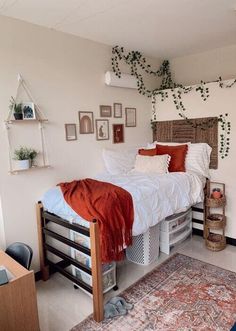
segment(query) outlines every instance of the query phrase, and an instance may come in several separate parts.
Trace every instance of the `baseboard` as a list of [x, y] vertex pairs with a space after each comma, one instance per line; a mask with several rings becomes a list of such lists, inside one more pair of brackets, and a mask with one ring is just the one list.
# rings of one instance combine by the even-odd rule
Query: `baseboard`
[[[226, 243], [233, 246], [236, 246], [236, 240], [235, 238], [227, 237], [226, 238]], [[193, 229], [192, 233], [199, 236], [203, 237], [203, 230], [198, 229], [194, 228]]]

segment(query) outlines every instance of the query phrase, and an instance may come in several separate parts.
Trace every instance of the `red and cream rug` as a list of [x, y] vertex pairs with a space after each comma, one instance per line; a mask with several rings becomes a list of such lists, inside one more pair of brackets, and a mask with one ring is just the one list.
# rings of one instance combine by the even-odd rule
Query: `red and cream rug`
[[97, 324], [90, 316], [70, 331], [139, 331], [143, 330], [147, 331], [151, 330], [168, 331], [229, 331], [236, 321], [236, 273], [231, 272], [220, 268], [183, 255], [177, 254], [170, 258], [125, 291], [121, 295], [129, 302], [134, 303], [134, 309], [128, 312], [127, 316], [117, 317]]

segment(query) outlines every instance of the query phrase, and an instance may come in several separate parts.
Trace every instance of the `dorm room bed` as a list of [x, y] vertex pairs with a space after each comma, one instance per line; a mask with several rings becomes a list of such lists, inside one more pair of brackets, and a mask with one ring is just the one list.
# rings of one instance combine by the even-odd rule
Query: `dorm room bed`
[[[58, 207], [58, 204], [48, 204], [44, 210], [40, 202], [37, 206], [39, 241], [40, 263], [43, 281], [49, 279], [49, 266], [60, 272], [66, 277], [93, 296], [94, 319], [100, 322], [103, 318], [103, 272], [102, 268], [100, 247], [99, 230], [96, 220], [89, 223], [74, 215], [69, 206], [64, 209], [51, 208], [53, 205]], [[135, 236], [145, 232], [149, 227], [154, 225], [173, 213], [179, 212], [203, 199], [201, 194], [204, 184], [203, 180], [194, 174], [170, 174], [164, 175], [166, 179], [162, 178], [164, 186], [160, 186], [160, 196], [157, 189], [155, 195], [153, 190], [146, 198], [147, 202], [146, 208], [140, 205], [140, 201], [144, 199], [146, 186], [141, 175], [132, 173], [130, 178], [126, 176], [112, 176], [108, 175], [97, 178], [97, 179], [106, 181], [122, 187], [131, 193], [134, 201], [134, 209], [136, 217], [133, 227], [133, 235]], [[165, 199], [171, 191], [167, 184], [165, 191], [165, 181], [168, 177], [167, 183], [172, 180], [175, 184], [175, 191], [171, 190], [174, 197], [178, 190], [184, 205], [178, 206], [178, 200], [170, 199], [175, 206], [164, 204], [161, 209], [158, 203], [152, 215], [147, 212], [150, 202], [165, 201]], [[72, 254], [67, 254], [59, 249], [54, 247], [48, 243], [47, 238], [50, 237], [90, 257], [91, 264], [87, 265], [78, 261]], [[74, 241], [72, 237], [67, 238], [48, 228], [49, 223], [53, 223], [90, 239], [90, 244], [89, 248]], [[69, 264], [90, 276], [91, 280], [90, 285], [74, 274], [69, 272], [65, 269]], [[58, 263], [54, 262], [48, 258], [48, 252], [52, 253], [62, 260]], [[61, 191], [57, 187], [49, 199], [49, 202], [54, 193], [54, 198], [58, 199]], [[155, 186], [155, 181], [153, 177], [147, 176], [149, 184], [153, 189]], [[189, 183], [187, 189], [181, 191], [181, 183], [183, 180]], [[193, 142], [199, 142], [197, 132], [197, 128], [194, 129], [195, 134], [191, 140]], [[190, 196], [189, 188], [191, 180], [193, 185], [192, 192], [194, 196]], [[182, 134], [181, 141], [190, 141], [189, 136], [184, 139]], [[168, 121], [173, 129], [173, 122], [184, 122], [182, 121]], [[210, 138], [206, 137], [203, 142], [209, 143]], [[160, 122], [161, 128], [164, 122]], [[156, 137], [154, 130], [154, 141]], [[186, 132], [186, 125], [183, 130]], [[215, 151], [212, 156], [215, 158]], [[159, 136], [158, 139], [164, 141]], [[173, 137], [168, 139], [174, 140]], [[136, 182], [133, 181], [136, 177]], [[130, 187], [127, 183], [130, 182]]]

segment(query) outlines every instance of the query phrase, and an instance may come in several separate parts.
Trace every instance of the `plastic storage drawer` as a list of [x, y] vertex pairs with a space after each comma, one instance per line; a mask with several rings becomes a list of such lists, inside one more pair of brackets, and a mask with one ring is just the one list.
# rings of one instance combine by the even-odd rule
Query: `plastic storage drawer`
[[71, 239], [75, 242], [86, 248], [90, 249], [91, 248], [90, 241], [90, 237], [83, 235], [83, 234], [72, 231], [71, 232], [72, 236]]
[[[116, 264], [114, 261], [113, 263], [106, 265], [108, 269], [105, 271], [103, 271], [102, 279], [103, 283], [103, 293], [105, 293], [112, 289], [116, 284]], [[80, 280], [81, 280], [92, 287], [92, 276], [85, 272], [75, 267], [73, 267], [73, 274]], [[105, 268], [103, 267], [103, 269], [107, 269]]]
[[166, 218], [161, 224], [160, 230], [163, 232], [171, 232], [178, 228], [180, 226], [184, 224], [184, 223], [188, 223], [189, 220], [192, 220], [192, 213], [191, 209], [188, 209], [188, 210], [182, 213], [172, 215]]
[[177, 245], [181, 243], [190, 236], [191, 236], [192, 232], [192, 212], [190, 208], [189, 210], [183, 213], [179, 214], [172, 215], [172, 216], [167, 218], [163, 221], [161, 225], [160, 238], [160, 248], [161, 252], [163, 252], [167, 254], [169, 254], [171, 249]]

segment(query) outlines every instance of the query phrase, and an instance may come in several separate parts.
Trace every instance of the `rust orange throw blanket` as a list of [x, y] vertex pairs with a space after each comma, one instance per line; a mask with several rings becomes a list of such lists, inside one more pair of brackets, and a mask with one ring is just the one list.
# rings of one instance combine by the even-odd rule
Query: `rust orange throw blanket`
[[87, 179], [59, 184], [63, 193], [65, 200], [75, 212], [87, 221], [97, 220], [99, 225], [100, 234], [101, 256], [102, 262], [109, 262], [115, 260], [120, 260], [124, 257], [123, 249], [124, 245], [128, 246], [132, 244], [132, 228], [134, 216], [132, 196], [125, 190], [112, 184], [99, 181], [87, 178]]

